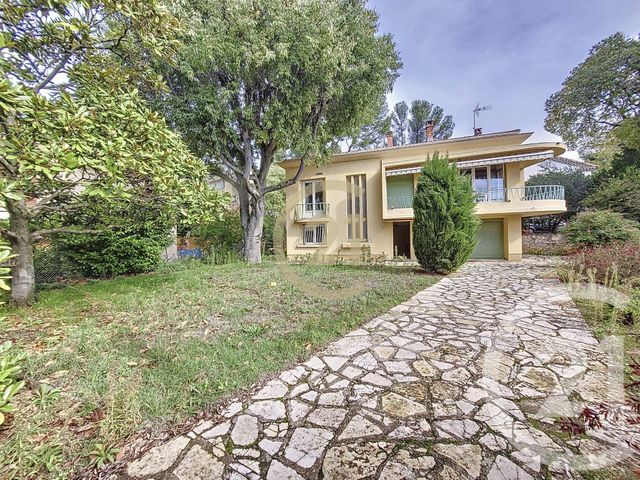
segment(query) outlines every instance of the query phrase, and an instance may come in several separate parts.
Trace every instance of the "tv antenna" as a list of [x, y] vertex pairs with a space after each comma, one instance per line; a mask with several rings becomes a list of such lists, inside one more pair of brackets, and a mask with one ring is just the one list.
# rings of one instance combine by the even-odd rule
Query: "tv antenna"
[[473, 110], [473, 123], [474, 133], [476, 129], [476, 117], [479, 117], [481, 111], [485, 111], [493, 109], [491, 105], [486, 105], [481, 107], [478, 102]]

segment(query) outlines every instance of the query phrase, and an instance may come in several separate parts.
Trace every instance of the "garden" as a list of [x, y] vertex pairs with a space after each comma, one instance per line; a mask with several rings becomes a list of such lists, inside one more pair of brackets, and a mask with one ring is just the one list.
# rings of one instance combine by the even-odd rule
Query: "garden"
[[[251, 385], [260, 378], [309, 357], [315, 350], [433, 283], [437, 278], [405, 268], [298, 265], [284, 266], [270, 260], [256, 267], [238, 263], [217, 266], [194, 260], [165, 264], [154, 273], [90, 282], [41, 292], [37, 305], [24, 309], [4, 309], [2, 326], [3, 339], [13, 342], [0, 367], [0, 381], [6, 382], [6, 375], [23, 378], [27, 381], [0, 431], [0, 470], [9, 478], [67, 478], [79, 470], [115, 461], [123, 444], [162, 439], [208, 415], [206, 409], [223, 396]], [[349, 295], [334, 297], [326, 293], [347, 290]], [[314, 285], [320, 294], [312, 295], [304, 285]], [[13, 364], [22, 374], [10, 369]]]

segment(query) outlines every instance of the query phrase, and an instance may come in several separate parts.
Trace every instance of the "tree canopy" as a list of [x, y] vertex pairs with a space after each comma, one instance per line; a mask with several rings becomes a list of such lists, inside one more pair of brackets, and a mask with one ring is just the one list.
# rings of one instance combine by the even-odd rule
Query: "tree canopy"
[[[171, 125], [177, 127], [194, 151], [217, 173], [238, 190], [244, 235], [245, 260], [260, 263], [260, 245], [264, 216], [264, 196], [296, 182], [306, 163], [328, 157], [335, 139], [357, 134], [361, 127], [376, 117], [385, 94], [390, 91], [400, 64], [391, 36], [379, 34], [377, 16], [363, 1], [317, 0], [298, 1], [280, 0], [203, 0], [182, 6], [178, 13], [189, 25], [189, 32], [184, 41], [190, 46], [181, 52], [178, 68], [165, 65], [162, 70], [170, 89], [169, 94], [158, 97], [158, 106], [164, 110]], [[300, 159], [298, 174], [276, 185], [266, 184], [270, 167], [277, 159], [295, 155]]]
[[640, 39], [626, 36], [621, 33], [617, 33], [599, 42], [593, 47], [585, 61], [573, 69], [562, 85], [562, 89], [553, 94], [546, 102], [547, 116], [544, 127], [551, 132], [561, 136], [571, 148], [577, 149], [584, 153], [592, 152], [607, 139], [611, 131], [621, 125], [625, 120], [637, 117], [640, 113]]
[[4, 202], [10, 217], [9, 227], [1, 232], [11, 240], [16, 257], [12, 292], [13, 300], [25, 303], [34, 293], [33, 244], [48, 234], [78, 232], [81, 228], [69, 228], [69, 221], [90, 201], [113, 202], [151, 195], [162, 197], [167, 208], [171, 208], [176, 216], [196, 204], [207, 205], [212, 215], [221, 199], [206, 186], [206, 168], [189, 152], [180, 138], [167, 127], [163, 118], [149, 109], [131, 82], [149, 85], [147, 64], [155, 55], [170, 56], [174, 46], [177, 22], [165, 9], [152, 0], [128, 0], [124, 2], [77, 2], [65, 0], [25, 4], [4, 0], [2, 4], [0, 46], [0, 124], [2, 128], [2, 146], [0, 152], [0, 177], [6, 186]]

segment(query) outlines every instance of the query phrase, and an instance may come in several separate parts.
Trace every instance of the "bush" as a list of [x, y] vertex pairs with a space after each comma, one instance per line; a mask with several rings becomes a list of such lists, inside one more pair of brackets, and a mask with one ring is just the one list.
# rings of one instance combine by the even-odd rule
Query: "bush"
[[584, 248], [574, 255], [567, 257], [567, 265], [571, 270], [578, 271], [581, 269], [584, 271], [593, 271], [597, 283], [604, 283], [605, 278], [610, 277], [613, 269], [615, 271], [620, 283], [627, 284], [630, 286], [640, 286], [640, 245], [634, 242], [617, 242], [609, 245]]
[[219, 218], [192, 228], [190, 234], [198, 239], [198, 244], [203, 247], [208, 255], [215, 253], [215, 255], [225, 255], [229, 252], [237, 252], [241, 250], [243, 239], [243, 231], [240, 219], [240, 213], [236, 210], [227, 210], [225, 209]]
[[162, 251], [170, 244], [169, 232], [165, 232], [161, 235], [146, 235], [139, 232], [132, 232], [133, 228], [124, 228], [97, 234], [77, 234], [67, 235], [63, 238], [56, 239], [56, 246], [62, 254], [83, 276], [91, 278], [108, 277], [119, 275], [143, 273], [155, 270], [161, 260]]
[[445, 273], [455, 270], [469, 258], [475, 246], [479, 223], [474, 214], [475, 203], [471, 184], [468, 179], [458, 174], [455, 164], [449, 164], [447, 157], [440, 158], [436, 152], [431, 161], [427, 160], [421, 171], [413, 203], [414, 212], [413, 237], [414, 250], [419, 263], [426, 270], [430, 272]]
[[591, 246], [596, 245], [605, 245], [615, 242], [636, 241], [640, 240], [640, 232], [638, 223], [627, 219], [620, 213], [604, 210], [595, 210], [597, 211], [584, 212], [580, 213], [565, 227], [564, 231], [569, 242], [574, 244]]

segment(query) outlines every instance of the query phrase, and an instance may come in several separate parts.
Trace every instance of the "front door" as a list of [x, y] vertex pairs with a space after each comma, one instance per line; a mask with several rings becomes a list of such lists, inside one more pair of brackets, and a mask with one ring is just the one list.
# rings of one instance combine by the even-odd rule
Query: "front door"
[[393, 222], [393, 239], [394, 257], [403, 257], [408, 259], [411, 258], [411, 232], [410, 222]]

